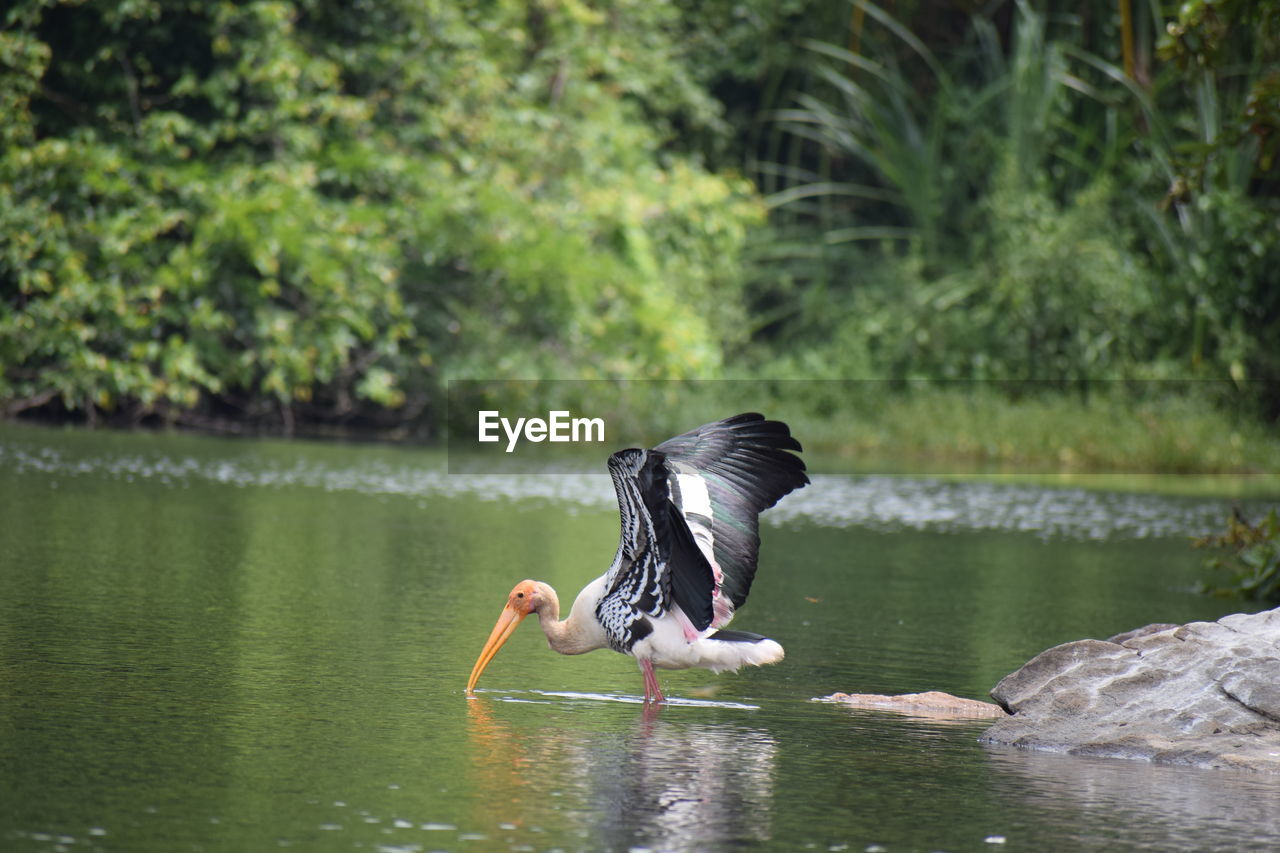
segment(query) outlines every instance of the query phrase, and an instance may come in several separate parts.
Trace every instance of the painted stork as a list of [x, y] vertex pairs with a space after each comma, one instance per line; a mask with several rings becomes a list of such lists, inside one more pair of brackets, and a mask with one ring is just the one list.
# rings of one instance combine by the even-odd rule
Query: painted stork
[[784, 423], [745, 413], [697, 428], [647, 450], [631, 448], [612, 454], [608, 463], [621, 514], [621, 539], [608, 572], [582, 588], [563, 622], [557, 593], [546, 583], [526, 579], [515, 586], [470, 675], [466, 690], [469, 696], [484, 669], [526, 616], [536, 613], [551, 649], [571, 656], [607, 647], [636, 658], [644, 677], [645, 703], [665, 701], [654, 669], [707, 668], [716, 672], [781, 661], [785, 653], [778, 642], [756, 634], [723, 629], [746, 600], [758, 565], [758, 514], [809, 482], [802, 459], [788, 451], [802, 450]]

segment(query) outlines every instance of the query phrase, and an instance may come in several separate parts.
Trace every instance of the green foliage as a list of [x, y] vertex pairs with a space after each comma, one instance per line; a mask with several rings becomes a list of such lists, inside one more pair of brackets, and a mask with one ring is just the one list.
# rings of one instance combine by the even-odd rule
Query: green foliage
[[1139, 369], [1142, 326], [1152, 310], [1150, 275], [1107, 221], [1107, 187], [1094, 187], [1062, 207], [1046, 194], [1017, 185], [1011, 168], [984, 203], [989, 231], [977, 239], [989, 241], [969, 265], [941, 275], [927, 276], [920, 266], [896, 265], [887, 280], [858, 291], [836, 337], [842, 341], [862, 340], [868, 352], [865, 366], [872, 375], [923, 379], [1032, 380], [1082, 383], [1088, 380], [1133, 376]]
[[1135, 74], [1122, 71], [1115, 4], [1011, 3], [977, 11], [955, 4], [812, 0], [571, 0], [560, 2], [405, 0], [212, 2], [20, 0], [0, 17], [0, 413], [37, 408], [124, 420], [355, 421], [397, 427], [437, 422], [446, 378], [694, 378], [736, 375], [996, 381], [1014, 399], [1050, 386], [1087, 396], [1095, 379], [1232, 378], [1218, 403], [1245, 397], [1269, 418], [1278, 413], [1280, 358], [1280, 190], [1274, 169], [1280, 136], [1280, 18], [1270, 4], [1193, 0], [1171, 21], [1154, 1], [1139, 19]]
[[1245, 0], [1191, 0], [1180, 5], [1177, 20], [1169, 22], [1158, 43], [1159, 57], [1173, 62], [1184, 80], [1193, 81], [1199, 89], [1201, 118], [1211, 118], [1204, 113], [1217, 101], [1226, 101], [1234, 113], [1221, 122], [1215, 120], [1198, 142], [1188, 147], [1187, 163], [1196, 183], [1205, 180], [1212, 161], [1234, 148], [1257, 146], [1257, 164], [1261, 171], [1269, 172], [1280, 149], [1280, 68], [1275, 67], [1280, 55], [1280, 10], [1274, 4], [1249, 2]]
[[710, 376], [741, 327], [738, 257], [749, 227], [762, 215], [749, 184], [733, 176], [712, 174], [665, 146], [676, 123], [721, 131], [717, 111], [672, 35], [680, 20], [674, 5], [623, 0], [606, 12], [584, 3], [284, 2], [169, 4], [139, 0], [87, 4], [29, 0], [7, 11], [0, 34], [0, 135], [0, 365], [0, 404], [10, 412], [55, 402], [68, 410], [166, 418], [241, 417], [410, 420], [439, 401], [444, 375]]
[[910, 30], [876, 6], [861, 0], [853, 5], [876, 22], [858, 52], [820, 40], [809, 40], [813, 86], [797, 94], [797, 108], [777, 110], [774, 117], [795, 135], [813, 143], [835, 163], [809, 183], [798, 179], [769, 199], [779, 207], [823, 201], [813, 213], [827, 243], [903, 241], [933, 273], [972, 258], [973, 239], [985, 218], [974, 203], [990, 193], [1001, 166], [1013, 170], [1012, 182], [1033, 185], [1044, 170], [1074, 166], [1079, 146], [1062, 143], [1061, 136], [1083, 136], [1081, 129], [1070, 127], [1062, 110], [1069, 81], [1060, 45], [1046, 40], [1044, 17], [1021, 6], [1011, 51], [1007, 56], [991, 21], [975, 17], [967, 47], [948, 64]]
[[1202, 537], [1193, 543], [1194, 547], [1216, 549], [1224, 554], [1206, 560], [1206, 566], [1213, 569], [1229, 571], [1232, 575], [1231, 586], [1207, 590], [1222, 595], [1238, 595], [1271, 605], [1280, 604], [1280, 515], [1273, 509], [1256, 525], [1250, 523], [1236, 510], [1228, 520], [1224, 533]]
[[810, 41], [811, 71], [789, 107], [773, 115], [797, 142], [767, 173], [787, 182], [769, 197], [776, 230], [755, 255], [767, 271], [750, 288], [760, 333], [779, 353], [778, 370], [818, 370], [819, 375], [1004, 380], [1046, 379], [1067, 385], [1105, 378], [1230, 377], [1274, 414], [1280, 411], [1280, 388], [1247, 380], [1280, 376], [1274, 340], [1280, 339], [1280, 195], [1271, 170], [1276, 139], [1269, 117], [1280, 112], [1276, 15], [1255, 3], [1188, 3], [1168, 29], [1154, 3], [1151, 20], [1167, 60], [1158, 70], [1139, 69], [1148, 86], [1126, 76], [1087, 25], [1100, 6], [1083, 18], [1017, 3], [1011, 25], [975, 12], [964, 37], [939, 38], [934, 4], [898, 6], [901, 19], [864, 0], [853, 0], [867, 27], [847, 48], [842, 33]]
[[[785, 410], [795, 433], [805, 436], [805, 450], [845, 459], [853, 470], [900, 474], [915, 471], [931, 474], [978, 472], [1011, 475], [1053, 474], [1079, 484], [1111, 482], [1127, 489], [1169, 489], [1192, 485], [1194, 479], [1159, 475], [1224, 475], [1209, 491], [1217, 493], [1272, 495], [1280, 482], [1280, 438], [1256, 423], [1213, 409], [1198, 392], [1202, 383], [1090, 382], [1087, 394], [1065, 394], [1048, 383], [942, 382], [932, 380], [911, 382], [877, 381], [776, 382], [767, 388]], [[851, 409], [859, 414], [854, 423], [840, 414]], [[1110, 481], [1100, 471], [1116, 475]]]
[[774, 204], [789, 205], [816, 197], [828, 202], [815, 222], [829, 245], [861, 241], [830, 261], [857, 274], [816, 285], [823, 298], [790, 300], [807, 310], [791, 319], [795, 347], [812, 348], [826, 375], [950, 379], [1054, 380], [1063, 383], [1139, 375], [1152, 357], [1156, 284], [1145, 258], [1131, 250], [1134, 232], [1113, 216], [1115, 193], [1106, 177], [1079, 179], [1080, 165], [1102, 141], [1066, 114], [1069, 77], [1062, 48], [1046, 40], [1046, 20], [1027, 7], [1021, 7], [1012, 53], [1006, 58], [990, 22], [976, 18], [969, 52], [954, 71], [902, 25], [874, 6], [858, 3], [884, 28], [888, 42], [867, 41], [865, 55], [814, 42], [819, 75], [835, 100], [802, 94], [803, 108], [778, 114], [797, 132], [839, 153], [860, 182], [800, 184], [773, 197]]
[[[1280, 357], [1272, 343], [1280, 333], [1280, 187], [1275, 160], [1280, 133], [1280, 14], [1272, 5], [1219, 1], [1185, 3], [1162, 35], [1158, 53], [1170, 62], [1167, 76], [1153, 92], [1133, 91], [1151, 131], [1137, 142], [1160, 169], [1164, 193], [1160, 216], [1153, 217], [1152, 252], [1163, 270], [1180, 284], [1169, 303], [1183, 332], [1170, 331], [1182, 357], [1194, 367], [1228, 375], [1237, 380], [1280, 376]], [[1265, 401], [1272, 417], [1280, 412], [1280, 394]]]

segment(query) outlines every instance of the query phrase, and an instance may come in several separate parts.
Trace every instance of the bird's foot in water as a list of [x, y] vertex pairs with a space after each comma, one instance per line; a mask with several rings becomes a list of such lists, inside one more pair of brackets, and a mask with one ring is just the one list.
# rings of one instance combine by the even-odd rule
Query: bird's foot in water
[[639, 663], [644, 677], [645, 692], [644, 705], [663, 703], [666, 701], [657, 680], [656, 675], [652, 661], [645, 659], [640, 659]]

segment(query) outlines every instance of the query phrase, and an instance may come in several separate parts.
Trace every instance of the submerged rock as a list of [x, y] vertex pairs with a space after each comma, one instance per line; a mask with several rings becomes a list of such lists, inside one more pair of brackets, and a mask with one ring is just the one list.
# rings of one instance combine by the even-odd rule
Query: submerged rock
[[854, 708], [869, 710], [884, 710], [933, 719], [984, 719], [1005, 716], [1005, 710], [992, 703], [958, 697], [939, 691], [929, 691], [922, 693], [894, 695], [836, 693], [818, 700], [842, 704]]
[[1152, 625], [1102, 641], [1089, 639], [1051, 647], [999, 682], [991, 694], [1010, 715], [994, 724], [981, 737], [982, 742], [1091, 756], [1125, 758], [1180, 765], [1238, 768], [1280, 774], [1280, 610], [1251, 614], [1233, 614], [1213, 623], [1195, 622], [1184, 625]]

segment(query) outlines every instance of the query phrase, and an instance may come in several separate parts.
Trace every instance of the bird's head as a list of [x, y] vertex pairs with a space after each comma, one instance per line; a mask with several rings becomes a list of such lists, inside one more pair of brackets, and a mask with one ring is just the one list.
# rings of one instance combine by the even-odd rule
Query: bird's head
[[535, 612], [545, 598], [544, 584], [530, 580], [524, 580], [517, 584], [510, 593], [508, 600], [474, 666], [465, 691], [470, 694], [484, 669], [515, 630], [521, 621], [531, 613]]
[[505, 609], [510, 609], [520, 613], [523, 618], [536, 610], [544, 596], [542, 589], [546, 585], [532, 580], [523, 580], [514, 587], [509, 595]]

